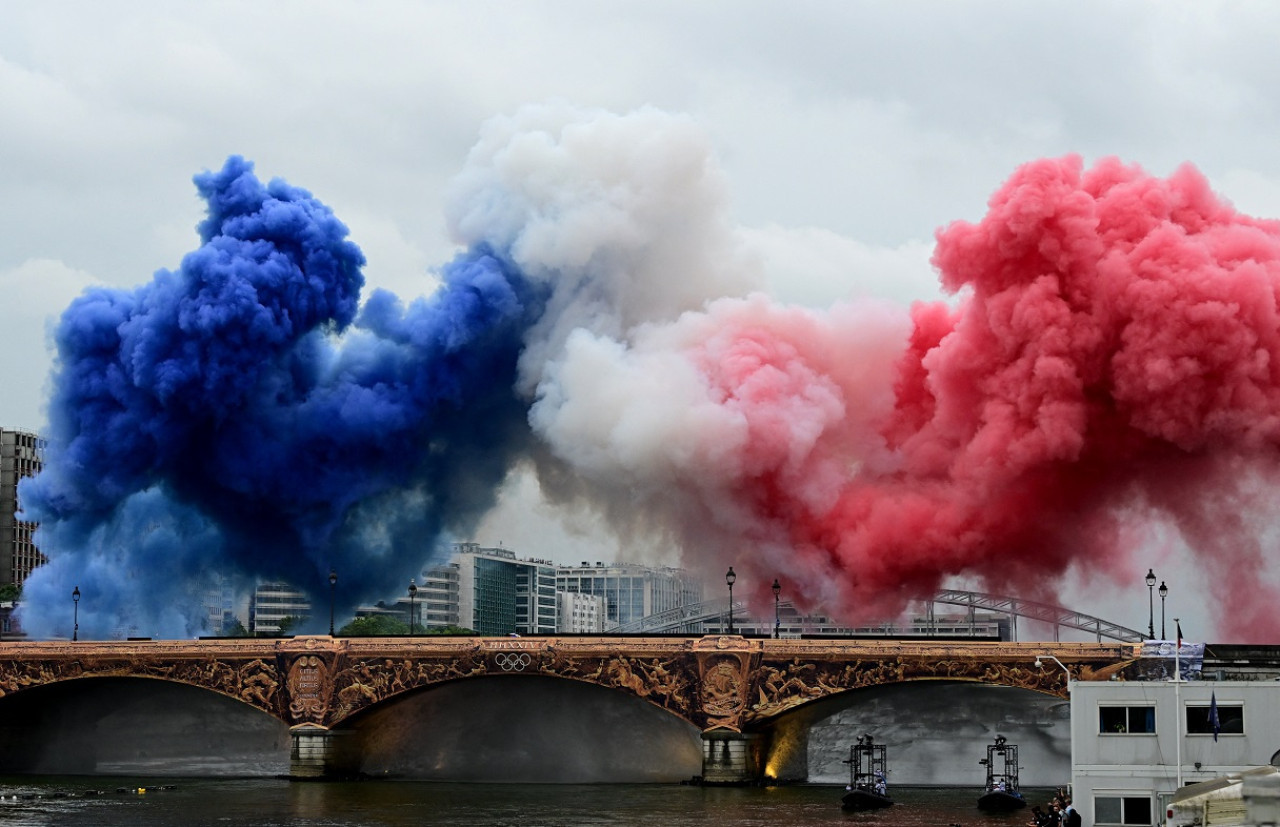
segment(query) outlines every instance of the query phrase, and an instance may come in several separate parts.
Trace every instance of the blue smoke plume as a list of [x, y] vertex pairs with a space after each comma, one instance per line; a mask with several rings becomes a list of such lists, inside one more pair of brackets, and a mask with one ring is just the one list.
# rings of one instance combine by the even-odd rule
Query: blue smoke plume
[[287, 580], [326, 600], [330, 567], [340, 574], [339, 608], [400, 591], [451, 530], [465, 532], [490, 507], [512, 463], [531, 446], [527, 401], [513, 390], [524, 334], [544, 312], [548, 288], [528, 281], [502, 253], [477, 244], [443, 268], [441, 289], [405, 307], [391, 294], [377, 290], [360, 306], [364, 256], [329, 209], [307, 192], [276, 179], [263, 186], [247, 161], [232, 156], [221, 170], [194, 177], [208, 208], [198, 249], [136, 290], [93, 289], [67, 308], [58, 326], [46, 463], [41, 474], [22, 483], [23, 518], [41, 522], [36, 541], [52, 558], [25, 583], [22, 623], [35, 638], [67, 634], [71, 589], [80, 587], [79, 622], [85, 638], [127, 634], [187, 636], [203, 633], [199, 598], [213, 575]]

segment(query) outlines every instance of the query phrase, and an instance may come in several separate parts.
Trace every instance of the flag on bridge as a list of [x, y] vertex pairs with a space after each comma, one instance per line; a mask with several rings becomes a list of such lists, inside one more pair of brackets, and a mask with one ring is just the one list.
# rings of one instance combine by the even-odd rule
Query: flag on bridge
[[1176, 628], [1177, 646], [1180, 651], [1182, 644], [1182, 633], [1180, 627], [1180, 620], [1175, 620]]
[[1211, 702], [1209, 710], [1209, 723], [1213, 736], [1216, 743], [1221, 729], [1218, 707], [1216, 701], [1216, 692], [1211, 692]]

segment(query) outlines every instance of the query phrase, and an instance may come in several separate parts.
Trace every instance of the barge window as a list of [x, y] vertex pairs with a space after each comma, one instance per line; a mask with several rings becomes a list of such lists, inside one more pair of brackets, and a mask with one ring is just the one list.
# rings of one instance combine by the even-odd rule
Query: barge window
[[1155, 710], [1153, 706], [1100, 706], [1099, 710], [1100, 734], [1153, 734], [1155, 730]]
[[[1243, 734], [1243, 706], [1239, 704], [1220, 704], [1217, 707], [1218, 726], [1217, 733], [1224, 734]], [[1191, 734], [1216, 734], [1210, 714], [1211, 707], [1207, 705], [1186, 706], [1186, 733]]]
[[1094, 798], [1094, 825], [1152, 825], [1152, 809], [1150, 797], [1136, 796], [1115, 797], [1099, 796]]

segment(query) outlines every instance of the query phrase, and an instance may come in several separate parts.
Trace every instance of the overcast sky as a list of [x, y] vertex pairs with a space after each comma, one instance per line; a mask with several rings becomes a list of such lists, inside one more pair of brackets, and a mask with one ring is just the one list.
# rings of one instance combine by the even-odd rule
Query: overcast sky
[[[1274, 3], [1136, 2], [671, 2], [67, 3], [5, 2], [0, 23], [0, 325], [0, 425], [39, 430], [44, 424], [44, 383], [52, 362], [45, 332], [70, 299], [90, 283], [136, 286], [195, 248], [203, 207], [190, 178], [238, 153], [255, 162], [259, 174], [307, 188], [336, 211], [367, 256], [366, 280], [407, 297], [429, 293], [452, 248], [441, 209], [448, 186], [487, 120], [531, 103], [557, 101], [622, 113], [648, 106], [689, 115], [706, 130], [728, 178], [733, 217], [766, 263], [774, 297], [820, 307], [840, 298], [879, 298], [900, 303], [940, 297], [929, 259], [934, 232], [953, 219], [979, 220], [988, 197], [1022, 162], [1076, 152], [1089, 161], [1112, 154], [1161, 176], [1191, 162], [1241, 211], [1280, 218], [1280, 155], [1277, 151], [1280, 6]], [[611, 559], [627, 550], [563, 534], [560, 523], [516, 484], [507, 507], [476, 540], [556, 559]], [[1130, 625], [1146, 624], [1140, 582], [1098, 597]]]

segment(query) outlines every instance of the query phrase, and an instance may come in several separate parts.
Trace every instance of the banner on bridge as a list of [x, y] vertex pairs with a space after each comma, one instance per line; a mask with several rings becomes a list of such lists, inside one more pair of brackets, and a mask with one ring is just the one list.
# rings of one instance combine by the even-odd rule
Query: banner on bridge
[[1166, 640], [1151, 640], [1142, 642], [1141, 659], [1138, 669], [1142, 680], [1172, 680], [1176, 665], [1182, 680], [1200, 680], [1203, 664], [1205, 644]]

